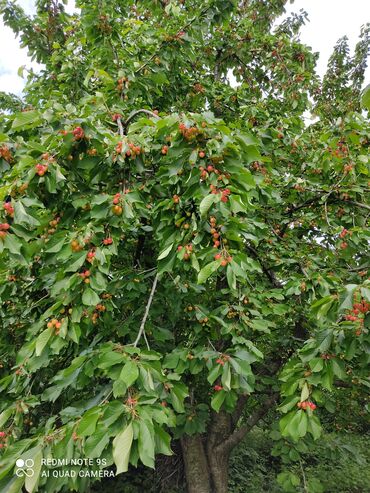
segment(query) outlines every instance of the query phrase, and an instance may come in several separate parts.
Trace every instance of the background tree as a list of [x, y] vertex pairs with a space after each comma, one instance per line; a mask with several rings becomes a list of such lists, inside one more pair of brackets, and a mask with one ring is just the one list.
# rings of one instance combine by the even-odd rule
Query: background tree
[[[286, 1], [96, 1], [78, 2], [79, 13], [67, 15], [61, 2], [37, 1], [37, 13], [30, 18], [13, 2], [0, 1], [2, 15], [43, 69], [30, 73], [22, 102], [11, 96], [2, 97], [0, 164], [2, 209], [0, 229], [1, 357], [1, 487], [6, 491], [87, 491], [94, 478], [85, 477], [84, 466], [74, 468], [78, 477], [43, 477], [42, 457], [95, 459], [95, 469], [122, 472], [139, 463], [154, 468], [156, 454], [171, 455], [171, 438], [180, 442], [189, 493], [227, 492], [229, 453], [268, 412], [277, 408], [282, 415], [275, 453], [299, 455], [306, 440], [311, 446], [321, 433], [319, 416], [335, 411], [336, 388], [356, 387], [358, 398], [369, 383], [366, 377], [370, 298], [368, 274], [369, 120], [358, 109], [369, 43], [368, 27], [364, 28], [354, 57], [350, 59], [344, 39], [337, 45], [322, 85], [314, 71], [316, 56], [297, 37], [306, 14], [294, 16], [272, 28], [284, 10]], [[14, 476], [16, 458], [34, 458], [36, 474], [31, 478]], [[284, 489], [297, 488], [297, 477], [286, 470], [279, 478]], [[313, 106], [321, 120], [306, 128], [303, 113]], [[365, 91], [362, 104], [368, 108], [369, 91]]]

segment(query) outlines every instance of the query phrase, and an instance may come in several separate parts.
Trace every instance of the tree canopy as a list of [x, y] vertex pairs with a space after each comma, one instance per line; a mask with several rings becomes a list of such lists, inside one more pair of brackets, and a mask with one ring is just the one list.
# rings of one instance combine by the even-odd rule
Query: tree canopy
[[[4, 93], [0, 98], [0, 198], [3, 204], [0, 214], [0, 394], [0, 487], [5, 491], [86, 491], [94, 479], [83, 474], [84, 466], [75, 466], [77, 477], [46, 477], [43, 459], [92, 459], [94, 471], [123, 473], [140, 462], [153, 469], [157, 454], [171, 455], [171, 441], [181, 442], [189, 493], [227, 492], [227, 460], [232, 449], [268, 412], [277, 411], [281, 422], [271, 425], [277, 453], [293, 459], [320, 437], [322, 419], [336, 411], [337, 388], [356, 395], [365, 404], [368, 381], [370, 308], [369, 255], [369, 198], [370, 90], [362, 91], [369, 47], [369, 26], [364, 26], [352, 57], [345, 37], [338, 42], [322, 82], [315, 72], [317, 55], [299, 41], [299, 30], [306, 18], [305, 12], [280, 20], [286, 0], [208, 0], [78, 1], [76, 14], [69, 15], [57, 0], [38, 0], [35, 16], [27, 16], [15, 2], [1, 1], [0, 13], [41, 67], [39, 72], [29, 71], [23, 98]], [[34, 460], [34, 476], [15, 475], [17, 458]], [[281, 487], [295, 491], [297, 478], [286, 470], [280, 477]], [[306, 111], [318, 116], [316, 122], [307, 126]]]

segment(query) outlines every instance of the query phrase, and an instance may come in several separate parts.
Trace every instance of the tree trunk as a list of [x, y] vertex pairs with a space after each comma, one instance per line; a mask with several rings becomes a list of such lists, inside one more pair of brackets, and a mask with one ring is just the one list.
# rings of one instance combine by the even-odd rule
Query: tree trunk
[[209, 467], [201, 435], [189, 436], [184, 435], [181, 440], [182, 451], [186, 477], [187, 489], [187, 493], [212, 493]]
[[222, 412], [218, 414], [214, 413], [212, 417], [212, 422], [206, 435], [203, 440], [202, 435], [188, 436], [184, 436], [181, 440], [182, 449], [188, 493], [227, 493], [228, 489], [228, 472], [229, 452], [217, 446], [230, 434], [231, 419], [230, 415]]

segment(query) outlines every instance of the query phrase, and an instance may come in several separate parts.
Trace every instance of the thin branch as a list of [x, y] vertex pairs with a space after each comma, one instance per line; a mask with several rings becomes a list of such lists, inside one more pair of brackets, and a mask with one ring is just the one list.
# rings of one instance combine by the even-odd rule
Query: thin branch
[[274, 393], [262, 403], [260, 407], [253, 412], [247, 420], [246, 424], [237, 429], [223, 442], [215, 448], [223, 452], [231, 451], [234, 447], [240, 443], [248, 432], [258, 423], [269, 410], [272, 405], [278, 400], [279, 393]]
[[119, 132], [122, 139], [124, 136], [124, 131], [122, 123], [121, 118], [117, 118], [117, 123], [119, 130]]
[[370, 210], [370, 206], [366, 204], [361, 203], [356, 201], [348, 200], [343, 200], [343, 202], [351, 204], [356, 206], [362, 208], [369, 210]]
[[155, 113], [149, 110], [144, 109], [140, 109], [136, 111], [135, 111], [130, 115], [129, 116], [123, 124], [123, 127], [127, 128], [127, 127], [130, 123], [138, 114], [143, 113], [144, 113], [152, 117], [159, 119], [160, 117]]
[[143, 319], [142, 320], [138, 334], [134, 343], [132, 344], [135, 348], [140, 340], [140, 339], [143, 334], [145, 328], [145, 324], [148, 316], [149, 314], [150, 307], [152, 303], [158, 280], [158, 275], [157, 273], [154, 279], [151, 291], [146, 307]]
[[280, 282], [276, 277], [274, 272], [266, 266], [265, 266], [260, 257], [257, 251], [252, 246], [248, 245], [247, 244], [247, 249], [259, 262], [265, 275], [267, 276], [271, 283], [275, 288], [280, 288], [283, 286]]

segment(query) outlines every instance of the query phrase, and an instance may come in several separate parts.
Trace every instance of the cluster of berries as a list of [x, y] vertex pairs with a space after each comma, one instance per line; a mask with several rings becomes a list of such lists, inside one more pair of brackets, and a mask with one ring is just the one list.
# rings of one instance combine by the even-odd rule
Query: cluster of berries
[[96, 324], [98, 319], [100, 315], [100, 313], [104, 312], [106, 309], [105, 305], [99, 304], [97, 306], [96, 304], [95, 310], [92, 315], [91, 318], [93, 324]]
[[221, 192], [221, 201], [226, 203], [230, 194], [231, 193], [229, 189], [220, 189], [214, 186], [215, 185], [210, 185], [211, 193], [212, 194], [220, 194]]
[[7, 447], [6, 446], [7, 433], [3, 431], [0, 431], [0, 449], [3, 448]]
[[[363, 325], [364, 321], [363, 315], [367, 314], [370, 310], [370, 303], [366, 302], [363, 298], [360, 303], [353, 303], [353, 309], [344, 317], [346, 321], [356, 322], [360, 324], [360, 326]], [[356, 335], [360, 335], [361, 333], [361, 329], [356, 330]]]
[[42, 165], [44, 164], [39, 163], [35, 165], [35, 167], [36, 173], [40, 176], [44, 176], [47, 171], [48, 171], [48, 164]]
[[[130, 157], [134, 158], [142, 152], [142, 148], [130, 142], [126, 145], [128, 145], [129, 149], [127, 149], [125, 153], [126, 157]], [[124, 142], [120, 141], [116, 146], [115, 150], [117, 154], [122, 154], [125, 145]]]
[[224, 365], [230, 358], [230, 356], [223, 354], [216, 360], [216, 363], [222, 366], [224, 366]]
[[309, 408], [313, 411], [314, 410], [315, 410], [317, 406], [313, 402], [309, 401], [305, 401], [301, 402], [298, 402], [297, 404], [298, 408], [305, 410]]
[[215, 391], [217, 392], [223, 390], [223, 387], [219, 385], [215, 385], [214, 388]]
[[228, 255], [229, 254], [225, 251], [221, 252], [223, 253], [219, 253], [215, 255], [214, 254], [214, 259], [217, 260], [221, 260], [220, 262], [221, 266], [225, 267], [229, 262], [230, 264], [232, 260], [232, 256]]
[[113, 239], [110, 237], [103, 239], [103, 244], [106, 245], [111, 245], [113, 243]]
[[328, 147], [328, 152], [329, 150], [330, 154], [337, 158], [341, 159], [342, 158], [347, 157], [348, 153], [348, 148], [346, 144], [344, 142], [340, 141], [337, 143], [337, 147], [334, 151], [331, 147]]
[[78, 240], [72, 240], [71, 244], [71, 248], [73, 252], [79, 252], [83, 250], [83, 246], [81, 245], [80, 244]]
[[128, 79], [127, 77], [123, 77], [119, 79], [117, 85], [117, 90], [118, 92], [122, 92], [124, 88], [128, 89], [129, 83]]
[[4, 144], [5, 145], [0, 146], [0, 158], [2, 158], [8, 162], [9, 164], [13, 159], [12, 155], [8, 147]]
[[200, 130], [196, 127], [187, 127], [184, 123], [180, 123], [179, 126], [179, 130], [185, 139], [185, 140], [190, 141], [195, 139], [200, 132]]
[[85, 271], [78, 274], [84, 281], [84, 283], [88, 284], [90, 283], [90, 279], [89, 278], [91, 274], [89, 270], [85, 270]]
[[9, 216], [13, 217], [14, 213], [14, 209], [10, 202], [4, 202], [3, 207], [6, 212]]
[[90, 263], [93, 263], [95, 256], [95, 252], [94, 250], [91, 250], [87, 253], [86, 257], [86, 261]]
[[122, 119], [122, 115], [119, 113], [116, 113], [112, 114], [112, 121], [116, 122], [118, 119]]
[[212, 236], [214, 244], [214, 248], [218, 248], [220, 246], [220, 242], [219, 237], [220, 239], [220, 234], [218, 233], [216, 228], [217, 228], [216, 224], [217, 224], [216, 218], [213, 216], [211, 216], [209, 222], [210, 220], [210, 225], [211, 227], [210, 232]]
[[10, 225], [7, 223], [0, 223], [0, 239], [4, 239], [7, 234], [8, 229], [9, 231]]
[[121, 215], [123, 211], [123, 209], [121, 205], [119, 205], [121, 201], [121, 192], [120, 194], [119, 192], [114, 195], [112, 203], [113, 203], [113, 206], [112, 210], [115, 215]]
[[85, 133], [82, 127], [77, 127], [72, 131], [73, 137], [74, 135], [74, 140], [81, 140], [85, 137]]
[[62, 323], [57, 319], [53, 319], [47, 323], [47, 328], [55, 328], [55, 332], [58, 336]]
[[193, 246], [192, 244], [188, 244], [187, 246], [186, 244], [184, 248], [182, 245], [179, 245], [177, 248], [178, 252], [182, 252], [185, 247], [185, 252], [183, 255], [183, 259], [187, 261], [188, 260], [190, 259], [190, 256], [193, 251]]

